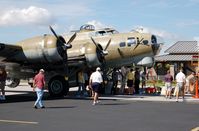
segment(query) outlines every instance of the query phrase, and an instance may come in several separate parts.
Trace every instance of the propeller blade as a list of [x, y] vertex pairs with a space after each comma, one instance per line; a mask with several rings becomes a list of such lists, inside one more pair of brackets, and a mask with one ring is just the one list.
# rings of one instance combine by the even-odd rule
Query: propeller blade
[[139, 38], [137, 38], [137, 42], [138, 40], [137, 44], [133, 50], [135, 50], [141, 43], [144, 39], [143, 37], [140, 41]]
[[95, 45], [100, 51], [101, 49], [92, 37], [91, 38], [91, 39]]
[[49, 27], [51, 31], [60, 43], [63, 43], [65, 45], [64, 49], [69, 48], [73, 47], [70, 45], [66, 45], [66, 43], [65, 43], [61, 40], [60, 39], [51, 26], [49, 26]]
[[107, 44], [104, 50], [105, 52], [109, 46], [111, 42], [111, 39], [110, 39]]
[[68, 41], [67, 43], [68, 45], [72, 43], [71, 42], [76, 38], [76, 33], [74, 33]]
[[57, 35], [51, 26], [49, 26], [49, 27], [51, 31], [55, 36], [58, 40], [59, 39], [58, 35]]
[[121, 57], [124, 57], [124, 55], [122, 51], [118, 48], [119, 49], [117, 49]]
[[134, 47], [133, 51], [134, 50], [138, 47], [140, 43], [139, 43]]

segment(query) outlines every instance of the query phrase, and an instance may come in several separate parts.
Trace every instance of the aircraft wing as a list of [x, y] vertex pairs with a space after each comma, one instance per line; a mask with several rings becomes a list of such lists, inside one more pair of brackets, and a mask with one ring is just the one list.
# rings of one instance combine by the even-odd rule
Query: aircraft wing
[[17, 45], [12, 45], [1, 43], [0, 44], [0, 62], [5, 62], [9, 61], [10, 62], [15, 62], [16, 60], [15, 59], [15, 55], [21, 52], [23, 52], [22, 47]]

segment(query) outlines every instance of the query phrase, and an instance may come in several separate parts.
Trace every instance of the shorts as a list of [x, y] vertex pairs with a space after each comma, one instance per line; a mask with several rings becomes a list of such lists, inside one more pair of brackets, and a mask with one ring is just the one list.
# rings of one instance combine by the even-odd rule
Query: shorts
[[95, 92], [99, 93], [100, 92], [101, 84], [96, 82], [92, 83], [92, 90]]
[[133, 80], [127, 80], [127, 86], [129, 87], [133, 87]]
[[166, 82], [165, 84], [166, 90], [171, 91], [172, 89], [171, 82]]
[[177, 90], [178, 92], [184, 90], [184, 83], [182, 82], [177, 82], [176, 88], [176, 92]]

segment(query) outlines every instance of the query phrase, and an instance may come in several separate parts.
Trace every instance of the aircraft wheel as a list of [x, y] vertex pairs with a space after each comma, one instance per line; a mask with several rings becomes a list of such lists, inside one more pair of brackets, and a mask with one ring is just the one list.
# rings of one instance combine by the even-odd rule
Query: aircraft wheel
[[48, 89], [51, 96], [55, 97], [59, 97], [63, 96], [67, 94], [69, 90], [68, 81], [65, 81], [63, 77], [55, 77], [51, 79], [48, 85]]

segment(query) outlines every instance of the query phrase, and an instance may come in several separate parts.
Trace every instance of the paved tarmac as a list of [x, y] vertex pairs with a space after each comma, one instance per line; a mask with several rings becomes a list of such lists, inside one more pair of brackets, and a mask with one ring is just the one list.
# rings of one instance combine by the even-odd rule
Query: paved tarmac
[[[198, 99], [195, 99], [190, 96], [186, 96], [186, 100], [183, 102], [175, 102], [175, 99], [166, 99], [162, 96], [148, 95], [135, 95], [131, 96], [125, 95], [108, 96], [104, 96], [100, 97], [101, 101], [100, 105], [92, 106], [92, 100], [89, 98], [77, 98], [71, 95], [58, 99], [50, 99], [46, 93], [44, 99], [45, 109], [35, 109], [32, 107], [36, 98], [36, 94], [32, 92], [32, 89], [25, 84], [18, 87], [19, 88], [11, 89], [6, 88], [7, 100], [4, 102], [0, 102], [0, 131], [6, 130], [10, 131], [14, 130], [25, 131], [42, 131], [46, 130], [51, 131], [60, 131], [62, 130], [69, 131], [136, 131], [188, 131], [199, 127], [199, 103]], [[77, 89], [72, 89], [73, 91]]]
[[[35, 109], [32, 107], [36, 98], [35, 92], [34, 94], [31, 89], [27, 84], [23, 83], [18, 87], [16, 88], [6, 88], [6, 101], [0, 101], [0, 131], [6, 130], [10, 131], [14, 130], [27, 131], [42, 131], [46, 130], [51, 131], [59, 131], [63, 130], [68, 131], [134, 131], [190, 131], [199, 131], [199, 99], [192, 98], [189, 94], [185, 97], [185, 101], [180, 100], [179, 102], [175, 102], [175, 98], [169, 99], [165, 99], [164, 96], [156, 95], [117, 95], [113, 96], [107, 95], [100, 96], [101, 103], [93, 107], [91, 98], [87, 97], [76, 98], [72, 93], [65, 97], [57, 99], [53, 99], [46, 93], [44, 97], [44, 103], [46, 107], [45, 109]], [[78, 88], [72, 88], [70, 92], [76, 91]]]

